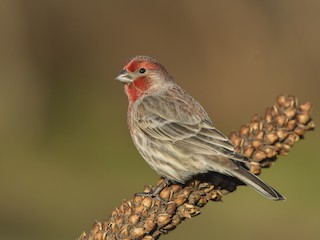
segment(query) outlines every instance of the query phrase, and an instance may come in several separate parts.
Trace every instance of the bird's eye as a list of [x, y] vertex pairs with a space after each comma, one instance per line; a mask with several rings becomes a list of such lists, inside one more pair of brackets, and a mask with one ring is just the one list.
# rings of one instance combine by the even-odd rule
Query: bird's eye
[[139, 74], [140, 73], [142, 74], [146, 72], [146, 69], [144, 68], [140, 68], [139, 70]]

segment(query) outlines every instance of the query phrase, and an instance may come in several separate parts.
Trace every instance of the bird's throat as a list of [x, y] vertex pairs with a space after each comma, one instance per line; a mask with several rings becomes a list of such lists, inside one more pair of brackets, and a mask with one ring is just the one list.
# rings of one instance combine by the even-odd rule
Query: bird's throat
[[135, 80], [132, 83], [128, 84], [125, 85], [125, 91], [128, 97], [130, 102], [134, 102], [144, 95], [148, 90], [150, 87], [150, 82], [145, 78], [139, 78]]

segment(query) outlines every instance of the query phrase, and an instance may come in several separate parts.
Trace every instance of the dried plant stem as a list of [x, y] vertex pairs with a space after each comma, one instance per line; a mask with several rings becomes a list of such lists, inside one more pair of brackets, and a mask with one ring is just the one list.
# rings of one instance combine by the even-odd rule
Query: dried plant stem
[[[139, 239], [148, 240], [157, 239], [162, 235], [174, 230], [177, 226], [185, 220], [200, 214], [200, 208], [204, 206], [209, 201], [220, 201], [223, 195], [235, 190], [240, 183], [233, 179], [218, 174], [214, 176], [215, 182], [206, 180], [205, 176], [200, 176], [184, 185], [174, 184], [167, 186], [159, 193], [160, 199], [149, 197], [136, 196], [132, 199], [123, 201], [121, 205], [112, 211], [111, 216], [106, 220], [102, 222], [95, 222], [90, 233], [84, 233], [77, 239], [82, 240], [97, 239], [101, 240], [132, 239]], [[278, 155], [287, 155], [290, 147], [304, 135], [305, 131], [314, 129], [314, 124], [310, 116], [311, 106], [309, 102], [299, 105], [297, 99], [292, 96], [284, 96], [282, 95], [277, 98], [276, 103], [273, 107], [267, 109], [264, 117], [254, 116], [250, 123], [242, 126], [238, 132], [231, 133], [229, 137], [236, 147], [236, 150], [251, 159], [251, 171], [255, 174], [260, 174], [261, 168], [270, 167]], [[144, 190], [147, 192], [152, 190], [153, 188], [149, 186]], [[163, 180], [161, 178], [157, 185], [161, 184]]]

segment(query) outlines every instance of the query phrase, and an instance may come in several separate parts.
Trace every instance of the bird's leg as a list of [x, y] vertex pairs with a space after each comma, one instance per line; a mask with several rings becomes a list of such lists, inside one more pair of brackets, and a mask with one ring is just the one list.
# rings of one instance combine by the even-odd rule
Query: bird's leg
[[164, 188], [164, 187], [168, 185], [170, 181], [168, 178], [165, 178], [164, 181], [163, 181], [157, 186], [156, 187], [153, 191], [149, 192], [136, 193], [135, 195], [138, 196], [146, 196], [160, 198], [159, 194]]

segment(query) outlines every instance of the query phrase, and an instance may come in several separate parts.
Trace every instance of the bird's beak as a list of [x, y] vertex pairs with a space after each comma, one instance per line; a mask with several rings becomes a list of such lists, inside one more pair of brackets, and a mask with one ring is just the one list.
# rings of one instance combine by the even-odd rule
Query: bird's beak
[[133, 82], [133, 79], [129, 72], [125, 70], [122, 70], [115, 79], [116, 80], [117, 80], [123, 83], [129, 83]]

